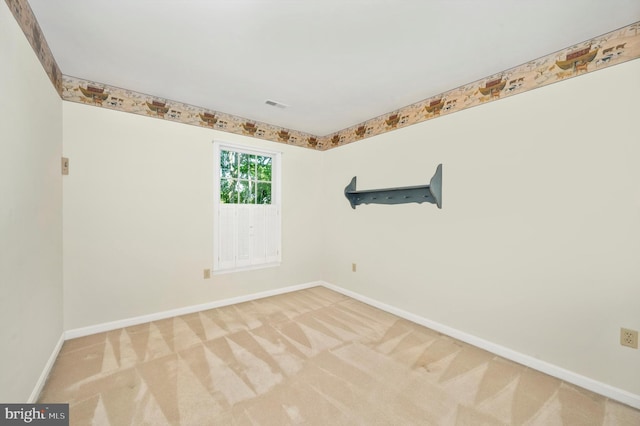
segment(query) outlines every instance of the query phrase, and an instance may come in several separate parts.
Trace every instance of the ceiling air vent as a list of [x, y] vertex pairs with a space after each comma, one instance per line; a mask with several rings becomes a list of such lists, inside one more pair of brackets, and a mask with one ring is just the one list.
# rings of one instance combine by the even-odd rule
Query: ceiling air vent
[[265, 102], [266, 104], [277, 108], [284, 109], [288, 107], [288, 105], [276, 101], [270, 100], [266, 100]]

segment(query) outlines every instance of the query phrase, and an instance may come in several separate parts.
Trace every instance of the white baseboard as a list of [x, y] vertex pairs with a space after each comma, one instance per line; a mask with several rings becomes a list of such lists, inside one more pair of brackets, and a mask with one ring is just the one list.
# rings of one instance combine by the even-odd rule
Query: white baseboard
[[357, 293], [326, 282], [321, 282], [324, 287], [338, 292], [372, 306], [454, 338], [531, 368], [570, 383], [620, 402], [640, 410], [640, 395], [635, 394], [606, 384], [565, 369], [555, 365], [491, 342], [448, 326], [439, 323]]
[[44, 386], [52, 368], [65, 340], [65, 335], [62, 333], [47, 362], [37, 381], [33, 390], [31, 394], [28, 399], [27, 403], [32, 404], [36, 402]]
[[53, 352], [30, 398], [30, 402], [36, 400], [44, 384], [64, 340], [75, 338], [158, 320], [254, 300], [318, 286], [323, 286], [380, 309], [472, 345], [531, 368], [633, 407], [640, 410], [640, 396], [581, 375], [552, 364], [439, 323], [420, 316], [324, 281], [318, 281], [241, 296], [140, 316], [69, 330], [64, 333]]
[[241, 296], [209, 302], [202, 304], [188, 306], [150, 314], [113, 321], [65, 331], [64, 336], [65, 340], [76, 338], [98, 333], [159, 320], [206, 310], [254, 300], [323, 285], [323, 282], [319, 281], [290, 286], [282, 288]]

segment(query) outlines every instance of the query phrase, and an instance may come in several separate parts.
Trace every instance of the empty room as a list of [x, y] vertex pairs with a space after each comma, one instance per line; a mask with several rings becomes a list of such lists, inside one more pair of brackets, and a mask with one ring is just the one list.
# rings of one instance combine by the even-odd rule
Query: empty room
[[0, 423], [92, 425], [640, 425], [640, 126], [640, 2], [633, 0], [508, 1], [212, 0], [153, 1], [7, 0], [0, 2], [0, 246]]

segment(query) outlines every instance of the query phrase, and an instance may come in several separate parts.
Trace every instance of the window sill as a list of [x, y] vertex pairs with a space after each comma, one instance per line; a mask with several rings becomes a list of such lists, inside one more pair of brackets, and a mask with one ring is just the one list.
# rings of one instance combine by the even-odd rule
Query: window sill
[[255, 265], [250, 265], [248, 266], [229, 269], [215, 270], [212, 271], [212, 275], [221, 275], [233, 273], [242, 272], [261, 269], [277, 267], [281, 266], [281, 262], [274, 262], [270, 263]]

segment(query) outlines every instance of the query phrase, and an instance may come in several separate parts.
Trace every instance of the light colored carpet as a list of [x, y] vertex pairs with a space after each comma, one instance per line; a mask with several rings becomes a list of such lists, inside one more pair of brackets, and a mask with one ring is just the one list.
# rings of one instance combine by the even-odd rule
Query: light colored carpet
[[310, 289], [66, 341], [38, 402], [70, 402], [71, 425], [287, 425], [292, 424], [333, 425], [640, 425], [640, 411], [527, 368], [321, 287]]

